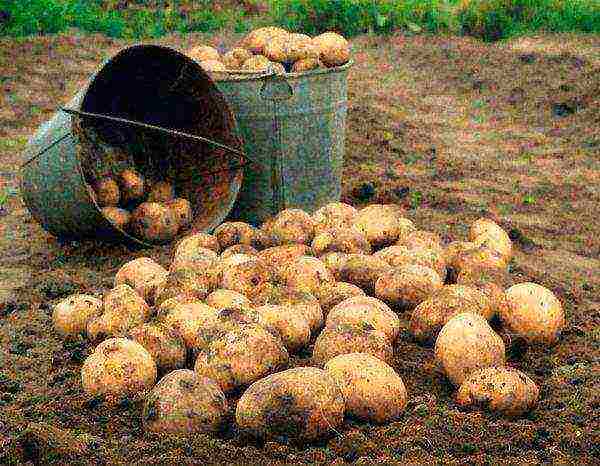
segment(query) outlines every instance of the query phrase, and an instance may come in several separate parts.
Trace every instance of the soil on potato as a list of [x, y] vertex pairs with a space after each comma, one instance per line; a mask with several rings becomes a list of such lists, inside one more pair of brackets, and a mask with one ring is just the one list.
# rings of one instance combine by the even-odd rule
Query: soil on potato
[[[432, 350], [410, 341], [405, 315], [393, 365], [406, 383], [410, 401], [402, 419], [382, 427], [348, 420], [338, 435], [317, 445], [301, 446], [284, 443], [259, 444], [240, 437], [233, 426], [218, 437], [203, 435], [164, 438], [146, 435], [141, 428], [139, 399], [110, 409], [82, 395], [79, 367], [92, 348], [85, 340], [69, 344], [56, 337], [51, 326], [51, 305], [73, 291], [100, 294], [111, 287], [114, 274], [123, 262], [146, 254], [167, 265], [169, 246], [139, 252], [90, 242], [62, 244], [41, 230], [26, 210], [16, 190], [20, 153], [32, 132], [79, 89], [102, 60], [127, 44], [100, 36], [63, 35], [20, 40], [0, 39], [0, 187], [8, 196], [0, 211], [0, 463], [143, 464], [177, 462], [267, 464], [292, 463], [394, 462], [404, 464], [595, 463], [600, 456], [600, 259], [600, 38], [569, 35], [538, 36], [488, 46], [472, 39], [417, 36], [363, 37], [353, 41], [356, 64], [350, 73], [346, 155], [343, 200], [358, 206], [373, 202], [402, 203], [420, 228], [438, 231], [447, 240], [465, 238], [468, 224], [483, 214], [494, 218], [509, 231], [517, 249], [511, 266], [514, 282], [533, 280], [553, 290], [565, 305], [568, 324], [559, 343], [550, 349], [529, 348], [514, 343], [509, 350], [509, 364], [530, 374], [540, 388], [540, 405], [523, 419], [507, 420], [488, 413], [457, 409], [452, 386], [433, 369]], [[183, 49], [203, 39], [200, 35], [167, 37], [159, 42]], [[217, 46], [234, 44], [235, 35], [222, 34], [209, 40]]]

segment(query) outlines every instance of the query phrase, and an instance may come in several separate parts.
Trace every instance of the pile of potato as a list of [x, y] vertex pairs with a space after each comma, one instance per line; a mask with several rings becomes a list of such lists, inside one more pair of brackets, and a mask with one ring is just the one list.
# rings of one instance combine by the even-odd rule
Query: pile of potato
[[334, 32], [326, 32], [312, 38], [305, 34], [289, 32], [279, 27], [270, 26], [256, 29], [243, 38], [238, 45], [222, 55], [213, 47], [206, 45], [199, 45], [192, 48], [187, 52], [189, 56], [199, 62], [202, 67], [209, 72], [246, 71], [265, 71], [271, 68], [279, 74], [290, 73], [299, 73], [321, 68], [342, 66], [350, 60], [350, 48], [346, 38]]
[[[68, 339], [82, 334], [99, 344], [82, 366], [82, 380], [85, 393], [111, 401], [147, 393], [143, 422], [147, 429], [156, 432], [206, 432], [221, 429], [233, 394], [241, 394], [234, 413], [240, 431], [259, 437], [276, 438], [282, 435], [309, 442], [336, 432], [346, 415], [376, 423], [390, 422], [401, 417], [409, 397], [402, 379], [394, 368], [394, 348], [404, 320], [416, 341], [433, 347], [437, 367], [457, 388], [457, 403], [497, 411], [507, 416], [519, 416], [536, 406], [538, 386], [524, 373], [506, 366], [505, 343], [488, 322], [498, 316], [507, 334], [533, 343], [549, 345], [557, 340], [565, 323], [562, 305], [550, 290], [532, 282], [509, 286], [508, 266], [513, 248], [506, 231], [489, 219], [479, 219], [470, 226], [468, 241], [457, 241], [444, 245], [436, 233], [418, 228], [397, 205], [370, 205], [359, 210], [342, 203], [331, 203], [310, 214], [298, 209], [284, 210], [258, 228], [242, 222], [224, 222], [212, 234], [196, 233], [176, 243], [168, 269], [146, 256], [124, 264], [115, 276], [114, 287], [100, 299], [84, 295], [70, 296], [54, 307], [54, 329]], [[310, 365], [290, 368], [293, 353], [313, 351]]]
[[170, 241], [180, 232], [188, 228], [192, 221], [192, 210], [189, 200], [176, 196], [174, 185], [167, 181], [158, 181], [150, 184], [136, 169], [127, 168], [112, 176], [107, 176], [92, 183], [93, 195], [104, 216], [114, 225], [138, 238], [151, 243], [162, 243]]

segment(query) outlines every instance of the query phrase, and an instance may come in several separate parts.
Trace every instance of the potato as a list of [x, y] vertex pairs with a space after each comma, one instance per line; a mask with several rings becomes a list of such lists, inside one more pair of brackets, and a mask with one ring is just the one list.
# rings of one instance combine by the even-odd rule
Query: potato
[[286, 70], [283, 64], [282, 63], [272, 62], [271, 65], [273, 71], [278, 74], [286, 74]]
[[340, 252], [350, 254], [371, 254], [371, 246], [362, 233], [355, 229], [351, 228], [339, 228], [333, 227], [318, 233], [313, 240], [311, 245], [312, 251], [315, 256], [320, 256], [330, 252]]
[[155, 363], [148, 351], [138, 343], [125, 338], [109, 338], [98, 345], [90, 356], [84, 360], [81, 370], [81, 378], [84, 391], [88, 396], [99, 397], [110, 403], [115, 403], [123, 399], [151, 388], [155, 383], [157, 376], [157, 368]]
[[483, 234], [473, 239], [473, 241], [477, 247], [486, 247], [500, 254], [507, 265], [512, 257], [512, 242], [507, 233], [501, 229], [498, 231], [492, 231]]
[[306, 318], [313, 334], [319, 330], [323, 325], [323, 313], [318, 301], [311, 293], [270, 283], [266, 283], [257, 289], [255, 294], [249, 297], [254, 305], [258, 307], [266, 304], [285, 305], [290, 305], [298, 309]]
[[445, 261], [447, 265], [450, 277], [452, 281], [455, 281], [458, 274], [459, 270], [457, 263], [458, 256], [462, 253], [476, 248], [475, 243], [466, 241], [453, 241], [446, 246], [443, 253]]
[[334, 282], [334, 283], [327, 285], [323, 288], [319, 297], [319, 303], [325, 315], [334, 307], [343, 301], [349, 298], [359, 296], [366, 296], [363, 290], [355, 285], [344, 282]]
[[242, 65], [241, 69], [247, 71], [266, 71], [272, 67], [272, 62], [266, 57], [262, 55], [255, 55], [245, 61]]
[[194, 47], [188, 51], [188, 55], [195, 60], [200, 62], [209, 60], [214, 61], [220, 61], [220, 55], [218, 51], [213, 47], [204, 45], [200, 45]]
[[252, 246], [255, 238], [256, 229], [252, 226], [243, 222], [225, 222], [216, 228], [213, 233], [219, 243], [221, 251], [233, 245], [242, 244]]
[[307, 245], [301, 244], [291, 244], [287, 245], [270, 247], [259, 252], [257, 256], [264, 260], [270, 269], [271, 268], [275, 276], [279, 277], [283, 277], [285, 270], [289, 264], [295, 261], [298, 257], [310, 255], [310, 249]]
[[170, 271], [174, 271], [179, 269], [190, 268], [201, 271], [206, 271], [219, 262], [217, 253], [214, 250], [203, 247], [199, 245], [200, 242], [195, 240], [194, 237], [188, 237], [176, 247], [170, 267]]
[[89, 320], [87, 326], [87, 332], [88, 336], [92, 341], [106, 336], [121, 336], [126, 334], [129, 329], [146, 321], [151, 317], [151, 309], [141, 296], [140, 296], [129, 286], [125, 284], [115, 287], [103, 296], [103, 314]]
[[101, 316], [103, 309], [103, 301], [92, 296], [85, 294], [73, 294], [63, 299], [53, 307], [52, 320], [55, 331], [63, 338], [70, 339], [85, 334], [88, 322], [92, 319]]
[[491, 268], [482, 266], [474, 266], [476, 267], [465, 268], [459, 273], [456, 282], [460, 285], [472, 286], [478, 289], [490, 299], [495, 315], [501, 316], [506, 311], [507, 301], [507, 297], [504, 290], [511, 286], [512, 282], [508, 270], [504, 269]]
[[347, 261], [348, 255], [344, 253], [331, 252], [319, 257], [319, 258], [333, 275], [336, 280], [342, 280], [342, 275], [345, 265]]
[[481, 266], [506, 270], [507, 266], [506, 257], [503, 256], [498, 252], [485, 246], [481, 246], [468, 250], [459, 253], [455, 261], [455, 265], [459, 273], [462, 269], [466, 268], [481, 267]]
[[422, 247], [407, 248], [406, 246], [400, 246], [396, 245], [387, 247], [378, 251], [373, 255], [386, 261], [391, 266], [395, 268], [411, 265], [420, 265], [428, 267], [435, 270], [439, 275], [443, 282], [447, 274], [446, 265], [443, 253], [436, 248]]
[[318, 258], [307, 256], [300, 256], [287, 266], [282, 274], [282, 277], [288, 287], [311, 293], [317, 298], [321, 295], [321, 290], [326, 286], [335, 282], [335, 279], [324, 264]]
[[187, 348], [193, 348], [196, 342], [198, 331], [203, 325], [205, 321], [212, 319], [217, 315], [218, 311], [211, 307], [200, 302], [189, 302], [187, 303], [180, 303], [170, 309], [166, 310], [158, 316], [158, 321], [164, 324], [167, 328], [171, 328], [180, 334]]
[[255, 233], [252, 246], [256, 249], [260, 251], [273, 247], [278, 246], [276, 238], [266, 228], [265, 230], [261, 224], [261, 227], [255, 230]]
[[232, 331], [237, 330], [242, 326], [248, 324], [255, 324], [259, 323], [259, 315], [252, 307], [243, 307], [241, 308], [227, 308], [219, 310], [213, 315], [207, 317], [200, 327], [197, 333], [196, 338], [192, 346], [193, 355], [195, 360], [200, 351], [204, 351], [209, 349], [212, 342], [223, 337], [228, 333]]
[[281, 34], [273, 37], [264, 45], [262, 53], [264, 56], [273, 62], [277, 62], [282, 63], [288, 62], [288, 51], [291, 39], [289, 34]]
[[154, 360], [159, 371], [166, 372], [184, 367], [186, 360], [186, 348], [182, 338], [174, 329], [165, 326], [159, 323], [145, 323], [132, 328], [129, 332], [128, 337], [141, 345], [147, 350]]
[[242, 244], [237, 244], [227, 248], [221, 253], [220, 257], [223, 259], [231, 256], [235, 254], [239, 254], [250, 255], [254, 256], [258, 255], [258, 251], [250, 245]]
[[322, 367], [330, 360], [339, 355], [358, 352], [371, 354], [385, 362], [391, 363], [393, 356], [393, 347], [391, 342], [387, 335], [382, 331], [378, 330], [368, 323], [353, 325], [346, 324], [326, 327], [317, 338], [314, 345], [312, 361], [316, 365]]
[[285, 30], [278, 27], [270, 26], [268, 27], [263, 27], [252, 31], [241, 41], [240, 46], [250, 51], [255, 54], [262, 54], [266, 45], [277, 36], [282, 35], [287, 36], [289, 33]]
[[168, 272], [166, 269], [149, 257], [140, 257], [124, 264], [117, 272], [114, 279], [114, 287], [125, 284], [132, 288], [149, 304], [153, 305], [157, 286], [167, 278]]
[[468, 234], [468, 240], [472, 242], [477, 238], [484, 234], [490, 234], [495, 235], [505, 233], [504, 231], [497, 223], [490, 219], [486, 218], [480, 218], [473, 222], [470, 227]]
[[125, 209], [120, 208], [116, 207], [105, 207], [101, 209], [102, 215], [110, 221], [113, 225], [122, 230], [128, 231], [131, 218], [131, 213]]
[[223, 269], [221, 281], [221, 288], [229, 289], [240, 293], [246, 296], [251, 295], [256, 288], [265, 283], [271, 281], [272, 277], [271, 272], [265, 262], [258, 257], [249, 256], [252, 258], [244, 262], [228, 266]]
[[148, 431], [162, 434], [169, 433], [183, 433], [190, 434], [194, 433], [217, 432], [223, 426], [228, 410], [228, 404], [224, 394], [217, 384], [209, 378], [197, 376], [194, 371], [186, 369], [180, 369], [165, 375], [152, 390], [148, 396], [145, 403], [142, 416], [143, 427]]
[[339, 202], [331, 202], [316, 210], [312, 215], [315, 226], [315, 233], [317, 234], [332, 228], [351, 228], [358, 211], [357, 209], [350, 205]]
[[309, 214], [300, 209], [287, 209], [282, 211], [275, 217], [270, 225], [269, 230], [278, 241], [279, 244], [303, 244], [310, 245], [314, 237], [315, 231], [315, 222]]
[[372, 295], [375, 290], [375, 284], [379, 277], [392, 270], [392, 267], [387, 264], [384, 260], [377, 257], [361, 254], [350, 254], [346, 256], [339, 278], [343, 281], [351, 283], [363, 289], [367, 294]]
[[296, 367], [269, 376], [252, 384], [238, 401], [236, 412], [236, 421], [242, 432], [261, 438], [277, 438], [282, 437], [311, 442], [333, 434], [342, 425], [345, 405], [343, 395], [332, 377], [322, 370], [310, 367]]
[[189, 251], [193, 251], [199, 248], [212, 250], [215, 254], [214, 258], [220, 253], [221, 249], [217, 238], [213, 235], [207, 233], [199, 232], [184, 237], [174, 246], [174, 256], [182, 255], [186, 255]]
[[441, 328], [455, 315], [465, 312], [470, 312], [480, 315], [489, 321], [494, 315], [494, 307], [489, 297], [476, 288], [460, 285], [446, 285], [434, 293], [427, 299], [419, 304], [412, 313], [409, 329], [413, 336], [420, 342], [433, 343]]
[[157, 311], [156, 318], [161, 323], [164, 317], [164, 316], [177, 309], [180, 305], [184, 304], [193, 303], [198, 303], [203, 304], [200, 300], [191, 296], [181, 295], [166, 300], [156, 307]]
[[188, 296], [194, 299], [203, 300], [208, 295], [210, 286], [209, 280], [206, 274], [191, 268], [180, 268], [176, 270], [169, 272], [164, 281], [159, 284], [156, 289], [155, 300], [156, 305], [159, 305], [166, 300], [180, 296]]
[[225, 53], [222, 57], [222, 61], [226, 68], [230, 70], [235, 70], [240, 69], [244, 62], [252, 57], [252, 53], [244, 48], [236, 47]]
[[552, 291], [538, 284], [530, 282], [515, 284], [506, 290], [507, 302], [508, 306], [500, 317], [507, 330], [533, 344], [550, 345], [556, 343], [565, 325], [565, 317], [563, 308], [561, 303]]
[[95, 183], [94, 189], [96, 201], [100, 207], [114, 207], [118, 206], [120, 199], [120, 191], [117, 182], [113, 178], [107, 177]]
[[505, 345], [500, 336], [496, 334], [485, 319], [480, 315], [467, 312], [455, 315], [441, 329], [436, 340], [434, 351], [436, 362], [454, 385], [460, 386], [473, 371], [487, 367], [505, 366]]
[[315, 58], [306, 58], [294, 62], [290, 72], [295, 73], [301, 73], [310, 71], [316, 69], [321, 68], [322, 64], [319, 59]]
[[211, 342], [208, 349], [199, 353], [194, 368], [195, 372], [199, 375], [208, 377], [216, 381], [223, 391], [229, 392], [236, 388], [247, 385], [287, 365], [289, 361], [289, 355], [282, 342], [279, 338], [274, 336], [261, 326], [257, 324], [246, 324]]
[[161, 243], [170, 241], [175, 237], [180, 227], [179, 219], [175, 212], [167, 207], [163, 204], [150, 202], [144, 202], [133, 211], [131, 219], [131, 228], [133, 233], [141, 239], [151, 242]]
[[403, 237], [399, 238], [397, 245], [406, 247], [410, 249], [419, 248], [424, 248], [436, 250], [440, 252], [443, 256], [443, 249], [441, 239], [437, 233], [424, 230], [416, 230], [408, 233]]
[[137, 201], [141, 201], [145, 195], [146, 189], [144, 177], [134, 169], [126, 169], [119, 174], [117, 180], [120, 190], [120, 194], [121, 202], [125, 204]]
[[360, 210], [355, 217], [353, 227], [360, 231], [374, 248], [379, 248], [391, 245], [397, 241], [402, 231], [402, 226], [400, 222], [404, 210], [399, 206], [392, 204], [372, 204]]
[[326, 372], [330, 374], [343, 393], [345, 402], [345, 412], [362, 420], [379, 423], [393, 422], [401, 416], [407, 404], [407, 394], [405, 386], [399, 375], [387, 364], [374, 356], [363, 353], [351, 353], [338, 356], [328, 361], [325, 367]]
[[148, 194], [147, 201], [150, 202], [166, 203], [167, 202], [175, 199], [175, 191], [174, 186], [170, 183], [166, 181], [159, 181], [151, 186]]
[[303, 313], [297, 308], [291, 305], [274, 305], [266, 304], [255, 309], [259, 317], [258, 323], [273, 334], [281, 339], [288, 352], [295, 352], [308, 345], [311, 337], [311, 333], [309, 324]]
[[166, 201], [166, 206], [173, 211], [178, 219], [179, 226], [180, 230], [188, 229], [192, 225], [193, 219], [193, 213], [192, 208], [190, 203], [187, 199], [181, 198], [176, 198], [172, 200], [167, 202]]
[[442, 288], [443, 283], [438, 274], [431, 268], [418, 265], [409, 265], [395, 269], [390, 270], [380, 275], [375, 284], [375, 296], [390, 305], [403, 310], [413, 308], [429, 298], [433, 293]]
[[465, 406], [480, 407], [491, 411], [495, 411], [511, 418], [517, 417], [531, 410], [537, 403], [539, 395], [539, 390], [535, 382], [524, 373], [516, 369], [507, 367], [486, 367], [472, 372], [463, 382], [458, 390], [456, 397], [458, 404]]
[[224, 64], [219, 60], [204, 60], [199, 62], [199, 65], [207, 72], [222, 71], [226, 71], [226, 68]]
[[217, 289], [210, 294], [206, 299], [206, 303], [210, 306], [218, 310], [227, 309], [241, 309], [251, 307], [251, 302], [247, 297], [235, 291], [224, 289]]
[[342, 325], [359, 326], [368, 325], [385, 334], [392, 344], [398, 336], [400, 329], [400, 321], [398, 316], [383, 302], [375, 298], [366, 296], [359, 296], [350, 298], [342, 302], [333, 308], [328, 314], [325, 324], [328, 329]]
[[331, 32], [326, 32], [313, 39], [313, 43], [315, 43], [319, 49], [321, 61], [329, 67], [341, 66], [350, 60], [350, 48], [346, 39], [337, 33]]
[[289, 35], [289, 43], [287, 49], [287, 62], [292, 63], [307, 60], [314, 60], [318, 61], [320, 52], [318, 45], [314, 43], [310, 36], [303, 34], [298, 34], [297, 33]]

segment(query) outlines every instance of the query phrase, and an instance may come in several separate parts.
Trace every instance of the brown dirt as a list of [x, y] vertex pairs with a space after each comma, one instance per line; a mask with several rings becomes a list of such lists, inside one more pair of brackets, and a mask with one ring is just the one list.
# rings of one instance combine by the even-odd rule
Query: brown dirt
[[[66, 344], [53, 333], [50, 322], [51, 304], [74, 290], [100, 294], [111, 286], [116, 268], [133, 257], [150, 255], [166, 265], [169, 247], [133, 252], [123, 247], [108, 247], [91, 242], [62, 244], [42, 231], [25, 209], [16, 191], [20, 152], [30, 134], [79, 88], [102, 59], [126, 44], [99, 36], [58, 36], [0, 42], [0, 192], [10, 192], [0, 220], [0, 463], [149, 464], [170, 462], [273, 464], [359, 461], [410, 464], [597, 464], [600, 456], [600, 222], [598, 215], [600, 192], [600, 38], [568, 35], [539, 36], [490, 46], [468, 38], [417, 37], [361, 38], [353, 42], [357, 63], [350, 75], [348, 128], [343, 200], [359, 205], [369, 191], [360, 185], [370, 182], [375, 191], [369, 202], [400, 202], [420, 227], [437, 231], [447, 239], [465, 237], [468, 223], [484, 214], [494, 217], [509, 231], [518, 249], [511, 267], [514, 281], [533, 280], [552, 289], [565, 305], [569, 324], [557, 346], [547, 349], [511, 346], [509, 364], [530, 373], [542, 391], [539, 406], [525, 418], [509, 421], [487, 413], [460, 411], [453, 400], [453, 389], [432, 367], [432, 350], [412, 343], [405, 326], [397, 344], [394, 365], [407, 385], [410, 401], [402, 420], [382, 427], [347, 421], [340, 435], [315, 446], [249, 443], [232, 430], [219, 437], [165, 438], [146, 436], [140, 428], [140, 402], [135, 400], [111, 409], [85, 399], [80, 389], [79, 366], [91, 349], [86, 342]], [[172, 36], [160, 41], [184, 49], [199, 36]], [[232, 44], [234, 37], [223, 33], [212, 40], [215, 45]]]

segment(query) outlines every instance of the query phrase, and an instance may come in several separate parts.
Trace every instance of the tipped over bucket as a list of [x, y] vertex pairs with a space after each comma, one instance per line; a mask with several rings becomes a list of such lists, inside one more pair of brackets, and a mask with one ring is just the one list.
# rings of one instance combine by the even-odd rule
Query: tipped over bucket
[[[241, 186], [243, 160], [231, 154], [225, 147], [242, 153], [243, 147], [233, 115], [226, 101], [211, 79], [195, 61], [171, 48], [153, 45], [136, 45], [123, 50], [103, 64], [84, 89], [79, 92], [66, 107], [71, 110], [143, 123], [181, 133], [177, 135], [109, 120], [87, 118], [60, 111], [38, 129], [26, 148], [21, 173], [21, 192], [25, 203], [35, 219], [52, 235], [69, 240], [89, 238], [147, 246], [149, 242], [110, 222], [103, 214], [92, 187], [98, 180], [123, 167], [124, 160], [114, 158], [110, 148], [126, 152], [128, 162], [146, 179], [155, 182], [167, 180], [173, 184], [178, 195], [190, 202], [192, 213], [192, 231], [210, 231], [223, 221], [232, 208]], [[219, 144], [184, 137], [180, 134], [201, 136]]]

